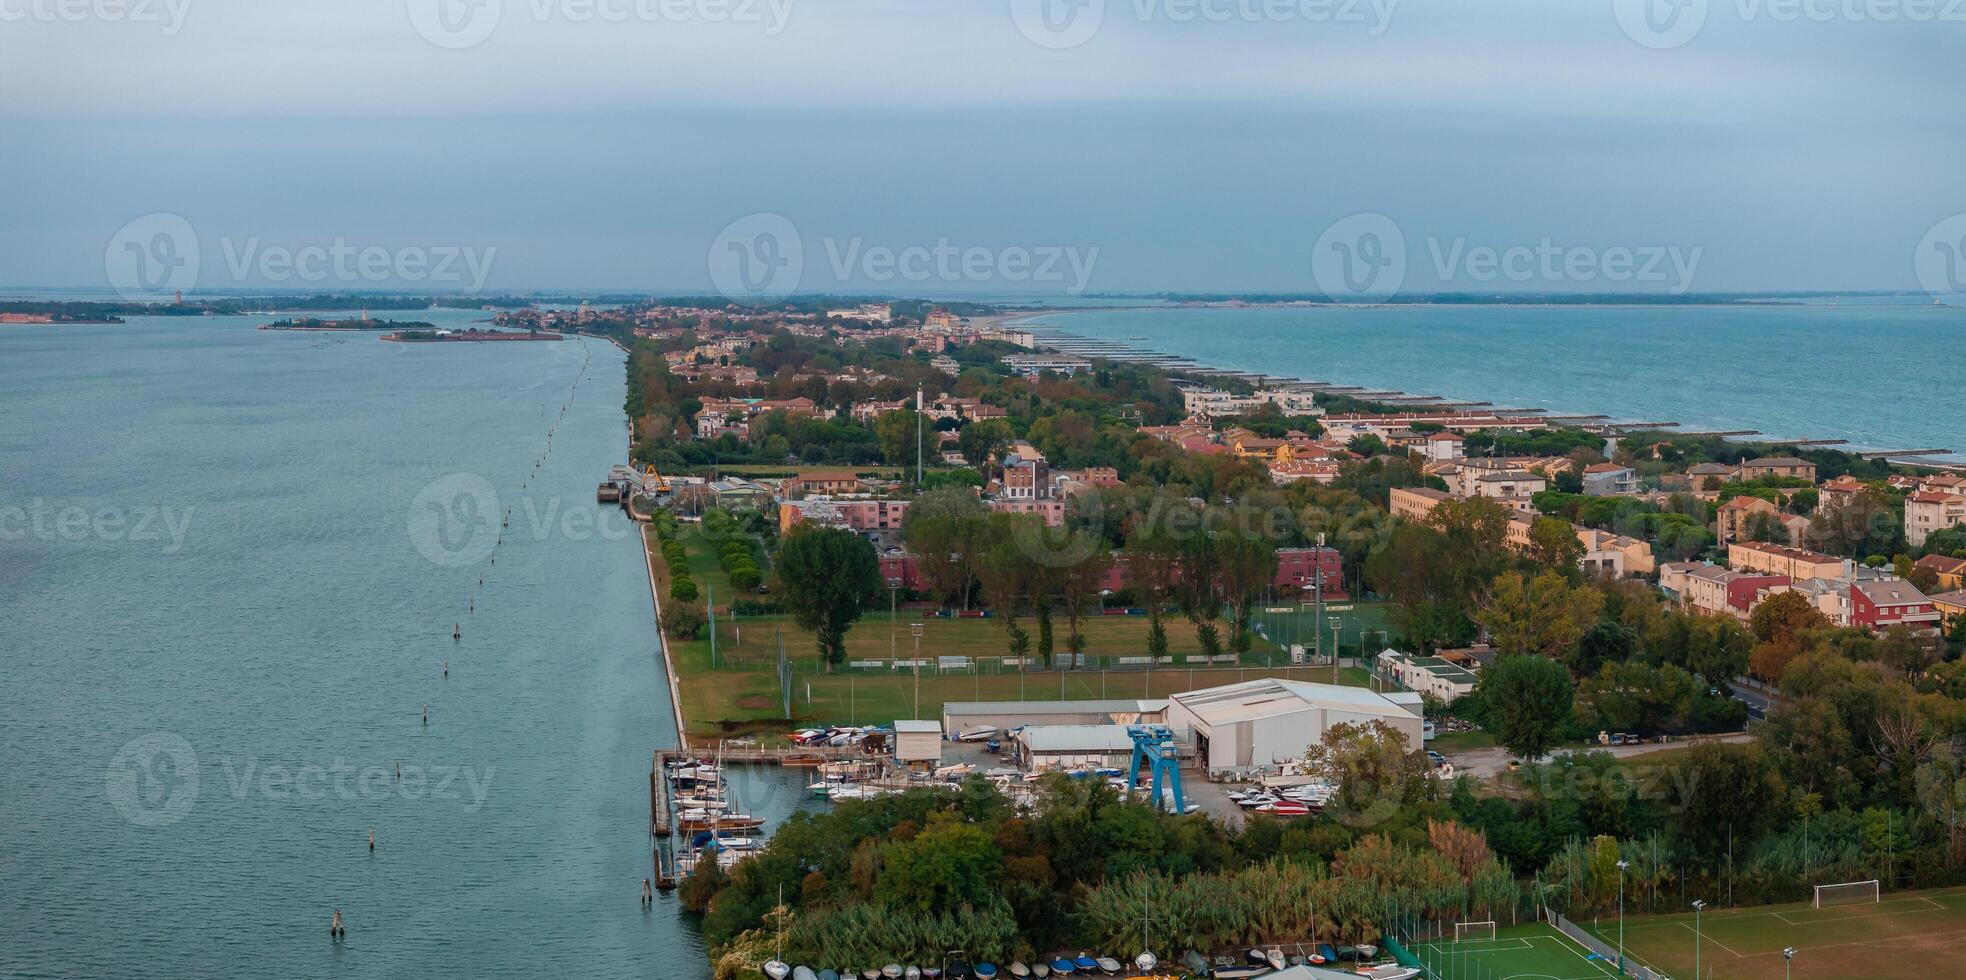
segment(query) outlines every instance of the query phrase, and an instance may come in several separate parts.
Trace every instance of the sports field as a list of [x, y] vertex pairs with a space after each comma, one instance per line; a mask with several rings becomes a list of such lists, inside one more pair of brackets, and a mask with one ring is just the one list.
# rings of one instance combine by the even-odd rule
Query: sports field
[[1494, 939], [1410, 943], [1407, 948], [1420, 959], [1429, 977], [1435, 980], [1589, 980], [1619, 976], [1616, 966], [1595, 957], [1592, 953], [1548, 924], [1535, 923], [1499, 929]]
[[[1784, 947], [1797, 949], [1790, 975], [1795, 978], [1874, 978], [1888, 980], [1962, 975], [1958, 957], [1966, 951], [1966, 889], [1884, 893], [1880, 901], [1815, 908], [1807, 904], [1704, 911], [1699, 917], [1700, 974], [1722, 980], [1778, 980], [1784, 976]], [[1625, 948], [1632, 959], [1675, 977], [1694, 978], [1695, 920], [1691, 912], [1682, 915], [1631, 917], [1625, 921]], [[1615, 916], [1580, 924], [1613, 945], [1618, 931]]]

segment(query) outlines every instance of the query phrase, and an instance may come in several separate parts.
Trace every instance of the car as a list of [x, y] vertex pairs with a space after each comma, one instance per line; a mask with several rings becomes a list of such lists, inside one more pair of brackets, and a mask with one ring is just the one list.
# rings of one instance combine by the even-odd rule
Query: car
[[1609, 738], [1609, 745], [1624, 745], [1627, 741], [1627, 736], [1623, 733], [1612, 733]]
[[1446, 763], [1445, 757], [1439, 752], [1430, 749], [1425, 752], [1429, 760], [1436, 768]]

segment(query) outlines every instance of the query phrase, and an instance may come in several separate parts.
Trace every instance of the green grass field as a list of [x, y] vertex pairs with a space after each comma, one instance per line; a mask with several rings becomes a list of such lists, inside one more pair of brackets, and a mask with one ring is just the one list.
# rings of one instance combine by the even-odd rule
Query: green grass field
[[[793, 671], [792, 723], [868, 724], [915, 716], [939, 717], [944, 701], [1163, 697], [1179, 692], [1268, 675], [1329, 683], [1331, 667], [1289, 667], [1285, 649], [1258, 637], [1238, 667], [1212, 666], [1114, 669], [1116, 658], [1144, 656], [1150, 623], [1145, 616], [1092, 616], [1083, 623], [1090, 665], [1080, 670], [1021, 673], [1000, 663], [1008, 655], [1006, 635], [997, 620], [984, 618], [923, 618], [919, 612], [870, 611], [847, 634], [848, 662], [908, 660], [915, 649], [912, 626], [922, 625], [921, 657], [964, 656], [981, 664], [981, 670], [921, 673], [918, 706], [914, 671], [879, 668], [825, 672], [811, 635], [782, 615], [734, 617], [728, 614], [729, 583], [708, 543], [698, 535], [683, 536], [692, 577], [701, 588], [714, 588], [718, 601], [714, 661], [709, 630], [698, 640], [672, 643], [671, 652], [683, 680], [681, 698], [693, 735], [787, 729], [777, 665], [780, 640]], [[1202, 648], [1191, 624], [1175, 615], [1165, 620], [1173, 657], [1199, 656]], [[1381, 621], [1379, 609], [1370, 606], [1339, 613], [1347, 624], [1364, 624], [1345, 631], [1353, 636]], [[1365, 687], [1370, 682], [1365, 670], [1347, 667], [1340, 671], [1339, 683]], [[1054, 618], [1055, 641], [1062, 653], [1067, 628], [1062, 615]], [[667, 570], [659, 560], [654, 564], [659, 590], [667, 596]], [[1020, 625], [1035, 630], [1028, 617]]]
[[[1798, 951], [1790, 966], [1792, 978], [1871, 978], [1895, 980], [1966, 974], [1955, 960], [1966, 951], [1966, 888], [1935, 891], [1884, 893], [1879, 902], [1812, 908], [1809, 903], [1706, 911], [1699, 916], [1700, 972], [1720, 980], [1774, 980], [1785, 977], [1782, 950], [1791, 946]], [[1694, 977], [1695, 920], [1691, 913], [1626, 918], [1624, 947], [1633, 959], [1675, 977]], [[1615, 946], [1618, 929], [1615, 916], [1592, 924], [1578, 923]]]
[[1587, 980], [1620, 975], [1615, 965], [1593, 957], [1589, 951], [1548, 924], [1535, 923], [1499, 929], [1494, 939], [1412, 943], [1407, 947], [1426, 967], [1428, 976], [1437, 980]]

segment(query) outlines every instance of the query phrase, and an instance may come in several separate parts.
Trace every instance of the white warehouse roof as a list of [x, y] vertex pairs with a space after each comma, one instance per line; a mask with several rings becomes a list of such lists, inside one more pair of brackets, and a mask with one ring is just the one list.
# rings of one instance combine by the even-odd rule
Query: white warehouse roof
[[1177, 694], [1172, 699], [1209, 726], [1220, 726], [1295, 713], [1319, 707], [1331, 707], [1351, 713], [1410, 719], [1413, 713], [1387, 697], [1363, 688], [1271, 678], [1267, 678]]
[[1134, 744], [1125, 725], [1066, 725], [1062, 726], [1035, 726], [1024, 728], [1018, 737], [1030, 752], [1105, 752], [1130, 751]]

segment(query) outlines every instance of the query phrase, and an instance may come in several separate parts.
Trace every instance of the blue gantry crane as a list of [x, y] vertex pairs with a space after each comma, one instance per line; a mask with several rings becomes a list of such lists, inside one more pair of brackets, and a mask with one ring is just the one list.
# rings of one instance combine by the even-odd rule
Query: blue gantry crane
[[1178, 749], [1173, 731], [1168, 726], [1157, 724], [1137, 724], [1127, 726], [1134, 745], [1127, 777], [1127, 788], [1129, 795], [1137, 788], [1143, 760], [1151, 767], [1151, 802], [1156, 808], [1164, 805], [1164, 784], [1172, 792], [1172, 813], [1183, 813], [1187, 809], [1178, 765]]

